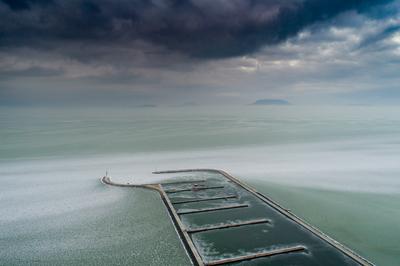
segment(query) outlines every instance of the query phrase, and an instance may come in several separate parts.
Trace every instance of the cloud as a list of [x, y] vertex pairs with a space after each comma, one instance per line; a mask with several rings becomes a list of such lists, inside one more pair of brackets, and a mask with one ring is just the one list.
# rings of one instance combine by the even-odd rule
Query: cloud
[[29, 46], [48, 50], [52, 43], [58, 45], [62, 42], [72, 43], [76, 42], [90, 46], [119, 44], [124, 45], [140, 40], [192, 57], [205, 59], [210, 58], [224, 58], [243, 55], [256, 52], [266, 45], [276, 44], [296, 34], [307, 26], [329, 19], [342, 12], [349, 10], [357, 10], [362, 13], [376, 5], [391, 1], [365, 0], [292, 0], [288, 1], [272, 0], [157, 0], [150, 1], [140, 0], [71, 0], [67, 1], [55, 0], [0, 0], [0, 14], [2, 18], [0, 25], [0, 46]]
[[25, 10], [29, 9], [34, 5], [42, 5], [52, 3], [52, 0], [2, 0], [3, 3], [7, 5], [8, 5], [9, 8], [15, 11], [20, 10]]
[[342, 0], [329, 1], [315, 0], [264, 1], [252, 0], [197, 0], [188, 1], [86, 0], [32, 0], [16, 1], [0, 0], [0, 104], [97, 104], [173, 104], [194, 101], [200, 103], [249, 103], [258, 98], [286, 98], [292, 102], [316, 102], [340, 94], [341, 102], [349, 94], [349, 102], [360, 100], [364, 92], [368, 94], [368, 100], [386, 89], [386, 98], [400, 82], [398, 72], [400, 61], [400, 2]]
[[396, 25], [390, 25], [385, 27], [377, 32], [375, 32], [366, 37], [360, 44], [357, 49], [362, 49], [377, 43], [381, 42], [381, 41], [386, 39], [389, 37], [393, 36], [396, 32], [400, 31], [400, 23]]

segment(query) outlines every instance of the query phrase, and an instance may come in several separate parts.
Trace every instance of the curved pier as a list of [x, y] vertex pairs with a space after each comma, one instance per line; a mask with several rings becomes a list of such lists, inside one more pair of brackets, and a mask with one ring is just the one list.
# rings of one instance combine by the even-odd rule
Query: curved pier
[[[372, 266], [372, 263], [307, 223], [294, 214], [263, 194], [224, 171], [215, 169], [185, 169], [153, 172], [156, 174], [172, 175], [175, 179], [171, 182], [152, 184], [122, 184], [113, 182], [109, 177], [104, 177], [100, 180], [105, 184], [122, 187], [146, 188], [158, 191], [166, 207], [176, 229], [194, 265], [216, 265], [242, 263], [253, 265], [262, 265], [266, 263], [273, 265], [291, 264], [302, 265], [319, 265], [325, 261], [327, 265], [355, 265]], [[185, 180], [187, 174], [195, 175], [196, 180]], [[203, 247], [208, 245], [213, 248], [213, 253]], [[221, 252], [220, 258], [214, 255]]]

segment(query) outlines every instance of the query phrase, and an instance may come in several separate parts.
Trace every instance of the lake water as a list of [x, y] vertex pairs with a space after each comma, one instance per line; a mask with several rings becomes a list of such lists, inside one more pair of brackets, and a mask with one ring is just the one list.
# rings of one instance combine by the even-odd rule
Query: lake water
[[163, 177], [150, 175], [155, 170], [202, 167], [223, 169], [240, 178], [274, 199], [329, 235], [345, 244], [378, 265], [397, 265], [400, 258], [400, 107], [343, 106], [339, 107], [275, 106], [238, 106], [230, 107], [86, 108], [0, 108], [0, 262], [6, 265], [109, 265], [113, 263], [121, 265], [190, 265], [158, 194], [150, 191], [103, 186], [98, 179], [107, 171], [115, 181], [150, 183]]

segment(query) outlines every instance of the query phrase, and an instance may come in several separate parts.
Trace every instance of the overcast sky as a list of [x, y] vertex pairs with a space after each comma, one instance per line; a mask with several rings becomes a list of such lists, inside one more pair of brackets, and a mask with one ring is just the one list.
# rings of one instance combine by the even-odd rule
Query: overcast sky
[[314, 103], [329, 104], [400, 104], [400, 1], [350, 0], [152, 0], [0, 0], [0, 105], [93, 104], [181, 104], [187, 102], [237, 104], [246, 104], [261, 98], [282, 98], [298, 104]]

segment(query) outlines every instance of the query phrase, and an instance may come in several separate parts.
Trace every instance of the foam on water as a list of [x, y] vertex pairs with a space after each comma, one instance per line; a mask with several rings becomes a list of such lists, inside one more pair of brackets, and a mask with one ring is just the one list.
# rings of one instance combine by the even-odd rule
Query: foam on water
[[[395, 220], [400, 218], [400, 211], [390, 201], [400, 195], [400, 109], [363, 107], [327, 108], [316, 111], [312, 108], [288, 107], [244, 108], [204, 109], [162, 108], [121, 110], [2, 109], [0, 113], [0, 179], [0, 241], [9, 243], [7, 250], [0, 251], [0, 257], [13, 264], [19, 264], [18, 250], [24, 250], [24, 262], [43, 256], [46, 262], [65, 264], [67, 258], [71, 258], [70, 264], [76, 264], [83, 249], [89, 249], [84, 259], [89, 260], [111, 246], [119, 247], [124, 243], [134, 244], [139, 239], [147, 239], [148, 246], [135, 251], [137, 264], [141, 259], [140, 254], [149, 254], [154, 233], [151, 228], [138, 225], [161, 219], [155, 211], [142, 217], [124, 211], [136, 213], [143, 202], [165, 215], [156, 195], [105, 187], [98, 180], [107, 170], [115, 182], [150, 183], [158, 182], [167, 176], [150, 174], [154, 171], [170, 169], [211, 168], [223, 169], [258, 187], [257, 188], [296, 209], [298, 215], [305, 215], [333, 236], [355, 248], [359, 246], [359, 240], [346, 238], [352, 234], [342, 234], [341, 230], [357, 231], [358, 238], [369, 244], [356, 249], [361, 254], [383, 265], [394, 260], [397, 251], [390, 248], [395, 235], [388, 232], [400, 231]], [[321, 218], [324, 214], [324, 205], [317, 214], [309, 213], [309, 204], [295, 204], [311, 198], [327, 205], [336, 203], [337, 199], [332, 195], [350, 195], [346, 207], [335, 205], [329, 212], [334, 213], [350, 206], [349, 212], [364, 218], [365, 230], [358, 232], [359, 224], [336, 225]], [[173, 252], [177, 265], [188, 262], [171, 226], [162, 234], [170, 242], [160, 241], [158, 258], [167, 259]], [[104, 222], [123, 228], [114, 238]], [[125, 219], [131, 220], [130, 226], [143, 231], [129, 236]], [[352, 205], [353, 195], [361, 195], [364, 206]], [[291, 200], [283, 191], [296, 191], [298, 197]], [[378, 236], [387, 246], [374, 247], [374, 241]], [[374, 233], [375, 226], [387, 228], [387, 233]], [[370, 223], [376, 213], [386, 218]], [[132, 263], [132, 256], [125, 255], [126, 263]], [[91, 241], [101, 235], [102, 242]], [[171, 222], [166, 218], [163, 229]], [[76, 232], [87, 237], [90, 241], [78, 236]], [[377, 205], [378, 201], [385, 202], [385, 206]], [[394, 214], [387, 218], [384, 213]], [[56, 242], [62, 238], [67, 242]], [[174, 246], [169, 244], [175, 239]]]
[[[396, 150], [400, 150], [398, 145], [385, 146], [378, 141], [366, 138], [362, 140], [348, 141], [325, 142], [314, 144], [298, 144], [251, 147], [225, 148], [209, 150], [204, 150], [162, 152], [154, 153], [115, 154], [111, 156], [89, 156], [78, 158], [69, 158], [10, 162], [2, 164], [1, 173], [7, 181], [7, 175], [14, 182], [18, 182], [14, 177], [18, 176], [35, 177], [39, 175], [43, 178], [48, 177], [47, 183], [60, 182], [54, 175], [74, 182], [87, 178], [101, 177], [107, 171], [117, 181], [141, 184], [161, 182], [163, 176], [150, 174], [154, 171], [169, 169], [208, 168], [224, 169], [245, 179], [257, 179], [297, 186], [320, 188], [335, 190], [358, 191], [381, 193], [400, 193], [400, 169]], [[369, 144], [374, 147], [366, 148]]]

